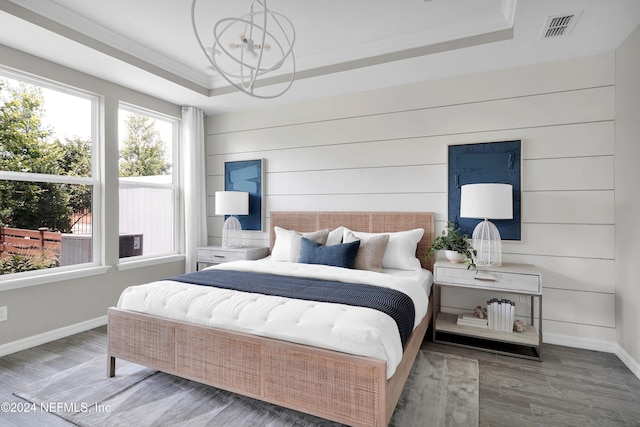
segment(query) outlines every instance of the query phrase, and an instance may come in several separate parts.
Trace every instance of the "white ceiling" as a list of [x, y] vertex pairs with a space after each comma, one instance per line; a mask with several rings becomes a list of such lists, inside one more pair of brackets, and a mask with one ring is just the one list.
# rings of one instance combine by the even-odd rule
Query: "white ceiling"
[[[0, 43], [178, 104], [198, 106], [210, 114], [266, 106], [482, 71], [614, 51], [640, 22], [640, 0], [268, 0], [269, 8], [288, 17], [296, 28], [295, 51], [297, 74], [291, 89], [281, 97], [270, 100], [255, 99], [236, 91], [207, 69], [208, 63], [198, 46], [191, 25], [191, 0], [0, 0]], [[250, 0], [196, 0], [197, 25], [205, 33], [220, 18], [245, 14]], [[574, 30], [568, 36], [541, 40], [540, 34], [548, 17], [582, 11]]]

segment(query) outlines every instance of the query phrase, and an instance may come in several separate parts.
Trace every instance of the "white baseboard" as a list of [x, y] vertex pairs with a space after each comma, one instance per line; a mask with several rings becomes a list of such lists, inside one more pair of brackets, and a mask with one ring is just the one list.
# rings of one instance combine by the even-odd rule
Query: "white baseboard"
[[599, 351], [609, 353], [616, 353], [617, 344], [613, 341], [607, 341], [573, 336], [544, 332], [543, 339], [544, 343], [564, 346], [589, 350]]
[[107, 316], [105, 315], [93, 319], [50, 331], [23, 339], [0, 345], [0, 356], [6, 355], [20, 351], [62, 338], [92, 329], [107, 324]]
[[616, 354], [625, 365], [640, 379], [640, 363], [632, 358], [621, 346], [617, 345], [617, 349]]
[[[615, 342], [576, 337], [550, 333], [544, 333], [544, 343], [597, 351], [605, 352], [614, 354], [631, 370], [634, 375], [640, 379], [640, 363], [632, 358], [626, 351]], [[543, 361], [544, 359], [544, 348], [543, 350]]]

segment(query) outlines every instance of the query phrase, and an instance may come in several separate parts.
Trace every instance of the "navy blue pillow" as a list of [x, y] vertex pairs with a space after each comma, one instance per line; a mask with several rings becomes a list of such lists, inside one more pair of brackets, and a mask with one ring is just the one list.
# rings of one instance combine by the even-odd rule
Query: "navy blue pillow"
[[347, 268], [353, 269], [355, 265], [355, 260], [360, 244], [360, 240], [356, 240], [352, 242], [337, 245], [325, 246], [303, 237], [301, 241], [301, 248], [298, 263], [319, 264]]

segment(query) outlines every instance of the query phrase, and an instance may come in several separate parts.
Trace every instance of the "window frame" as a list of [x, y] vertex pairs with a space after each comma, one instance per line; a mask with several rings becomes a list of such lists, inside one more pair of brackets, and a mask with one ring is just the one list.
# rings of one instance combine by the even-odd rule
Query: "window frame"
[[73, 87], [69, 85], [15, 70], [0, 65], [0, 77], [14, 80], [90, 101], [91, 139], [91, 176], [87, 177], [68, 175], [59, 175], [23, 172], [6, 171], [0, 170], [0, 180], [39, 182], [63, 184], [91, 185], [92, 189], [92, 262], [0, 275], [0, 291], [19, 288], [78, 277], [83, 277], [106, 273], [110, 267], [103, 265], [102, 241], [103, 237], [101, 230], [102, 226], [102, 149], [103, 141], [101, 130], [100, 114], [102, 102], [102, 96], [93, 92]]
[[[182, 237], [180, 225], [181, 213], [180, 203], [181, 199], [179, 174], [180, 170], [179, 135], [180, 135], [181, 119], [127, 102], [121, 101], [118, 104], [118, 127], [121, 123], [120, 116], [122, 111], [129, 113], [143, 115], [155, 120], [159, 120], [170, 123], [172, 127], [171, 134], [171, 183], [167, 184], [146, 182], [142, 181], [138, 182], [130, 178], [125, 181], [118, 175], [118, 201], [120, 201], [120, 188], [136, 188], [169, 189], [173, 191], [173, 248], [168, 252], [122, 258], [118, 256], [117, 270], [125, 270], [154, 264], [154, 260], [162, 259], [167, 260], [182, 259], [181, 247]], [[120, 129], [118, 129], [118, 144], [120, 148]]]

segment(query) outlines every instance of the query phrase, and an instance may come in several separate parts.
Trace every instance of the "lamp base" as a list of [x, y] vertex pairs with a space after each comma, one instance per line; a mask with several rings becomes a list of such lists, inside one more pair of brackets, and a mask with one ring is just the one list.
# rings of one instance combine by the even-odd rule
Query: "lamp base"
[[500, 234], [496, 226], [486, 219], [479, 223], [474, 230], [472, 238], [473, 240], [472, 246], [477, 252], [475, 259], [475, 264], [479, 266], [501, 266], [501, 239]]
[[238, 219], [231, 215], [225, 221], [223, 226], [222, 235], [222, 248], [237, 248], [242, 247], [242, 228], [240, 223]]

